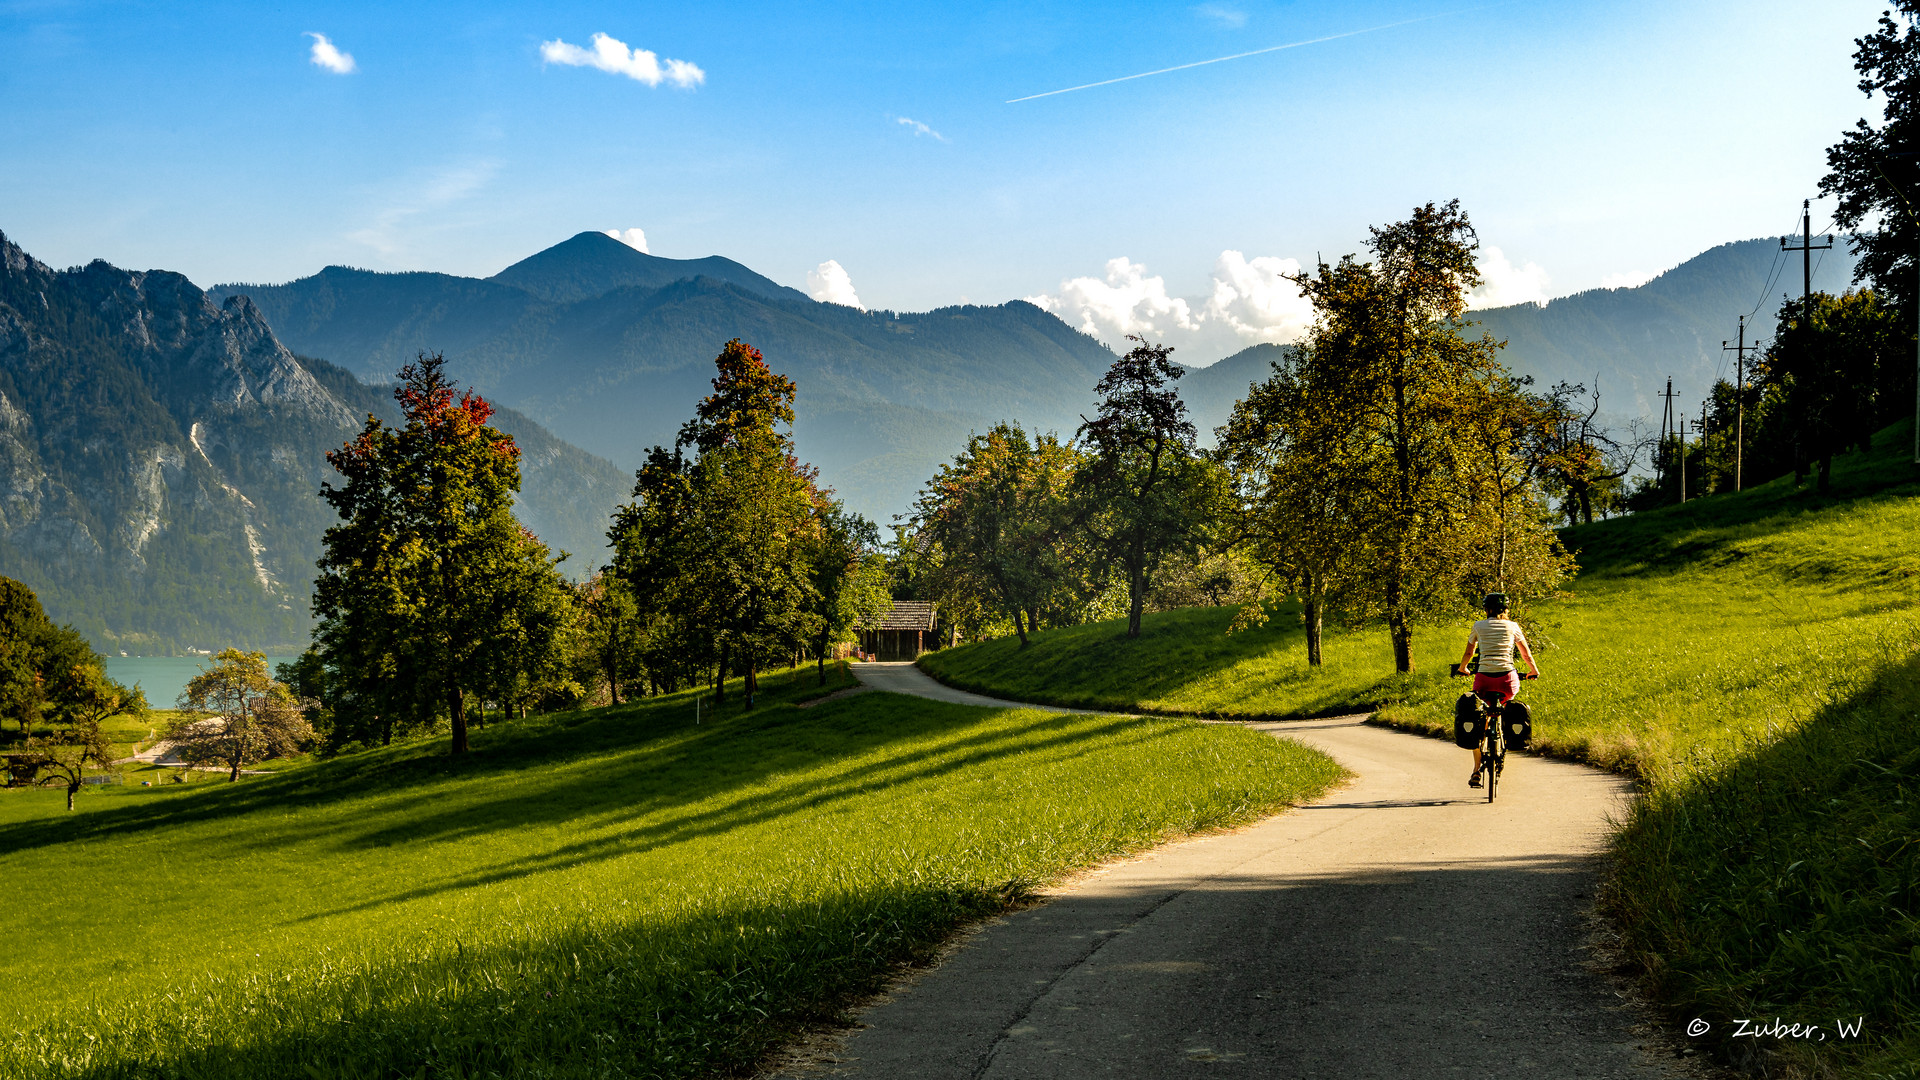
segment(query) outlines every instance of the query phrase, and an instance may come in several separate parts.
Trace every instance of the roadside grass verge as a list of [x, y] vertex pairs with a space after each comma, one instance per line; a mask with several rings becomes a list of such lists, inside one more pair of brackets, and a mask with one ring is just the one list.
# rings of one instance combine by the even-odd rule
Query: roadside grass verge
[[[1920, 654], [1912, 654], [1783, 736], [1701, 760], [1691, 774], [1650, 788], [1616, 839], [1614, 864], [1602, 901], [1651, 990], [1681, 1017], [1704, 1019], [1724, 1057], [1770, 1075], [1890, 1077], [1920, 1076], [1920, 822]], [[1818, 1025], [1824, 1041], [1734, 1036], [1741, 1020]], [[1844, 1025], [1856, 1025], [1856, 1035], [1843, 1041]]]
[[1237, 825], [1324, 791], [1341, 773], [1324, 755], [1252, 731], [1175, 719], [1138, 719], [968, 708], [872, 692], [800, 710], [792, 701], [819, 694], [811, 671], [767, 677], [761, 705], [746, 713], [735, 701], [695, 726], [692, 694], [487, 726], [464, 761], [445, 757], [443, 741], [413, 743], [221, 784], [88, 791], [70, 816], [55, 792], [0, 795], [0, 874], [11, 900], [1, 911], [0, 1075], [11, 1077], [696, 1077], [742, 1071], [800, 1028], [828, 1019], [966, 922], [1004, 909], [1071, 871], [1193, 831]]

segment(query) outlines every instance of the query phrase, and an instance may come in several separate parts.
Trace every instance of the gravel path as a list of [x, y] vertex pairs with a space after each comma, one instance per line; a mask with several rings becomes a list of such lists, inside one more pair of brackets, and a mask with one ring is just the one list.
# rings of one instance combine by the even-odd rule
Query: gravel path
[[[1589, 768], [1517, 755], [1511, 758], [1495, 805], [1465, 786], [1470, 756], [1449, 743], [1385, 730], [1353, 717], [1251, 726], [1325, 750], [1357, 774], [1357, 779], [1318, 802], [1235, 832], [1176, 843], [1085, 875], [1039, 906], [992, 922], [919, 981], [862, 1013], [862, 1025], [816, 1062], [778, 1075], [971, 1080], [1186, 1077], [1204, 1072], [1251, 1078], [1551, 1077], [1557, 1080], [1673, 1076], [1677, 1061], [1643, 1050], [1617, 997], [1583, 965], [1581, 917], [1595, 884], [1594, 858], [1628, 792], [1621, 778]], [[855, 665], [878, 688], [970, 704], [1011, 704], [951, 690], [905, 665]]]

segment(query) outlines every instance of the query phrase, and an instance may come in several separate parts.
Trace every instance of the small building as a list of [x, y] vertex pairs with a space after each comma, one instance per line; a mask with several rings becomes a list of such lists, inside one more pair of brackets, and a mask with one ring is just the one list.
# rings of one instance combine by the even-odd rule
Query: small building
[[912, 660], [936, 643], [933, 634], [935, 626], [935, 606], [931, 602], [909, 601], [894, 601], [888, 611], [858, 627], [860, 644], [863, 651], [879, 660]]

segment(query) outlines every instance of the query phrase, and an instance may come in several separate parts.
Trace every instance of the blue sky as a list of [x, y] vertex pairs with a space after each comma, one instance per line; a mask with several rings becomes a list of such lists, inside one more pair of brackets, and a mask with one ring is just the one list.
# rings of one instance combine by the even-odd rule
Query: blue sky
[[[583, 229], [641, 229], [654, 255], [727, 255], [794, 286], [895, 310], [1032, 297], [1105, 335], [1148, 326], [1185, 344], [1184, 360], [1207, 361], [1251, 340], [1285, 337], [1300, 317], [1272, 287], [1288, 263], [1357, 250], [1367, 230], [1429, 199], [1461, 198], [1479, 228], [1500, 300], [1557, 295], [1657, 272], [1719, 242], [1785, 231], [1824, 170], [1823, 151], [1847, 124], [1878, 109], [1854, 88], [1850, 39], [1869, 30], [1882, 4], [1859, 2], [1217, 2], [1198, 4], [355, 4], [307, 5], [0, 2], [0, 230], [46, 262], [178, 268], [200, 283], [291, 280], [331, 263], [484, 275]], [[555, 60], [599, 34], [656, 55], [659, 82]], [[1011, 105], [1012, 98], [1164, 67], [1376, 27], [1334, 40]], [[314, 62], [317, 33], [354, 61], [346, 74]]]

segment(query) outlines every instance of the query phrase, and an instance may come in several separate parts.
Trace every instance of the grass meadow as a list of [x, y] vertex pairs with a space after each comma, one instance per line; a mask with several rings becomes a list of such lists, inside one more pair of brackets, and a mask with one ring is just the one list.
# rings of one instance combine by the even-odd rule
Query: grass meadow
[[[1649, 988], [1680, 1017], [1706, 1017], [1723, 1036], [1738, 1018], [1779, 1018], [1823, 1025], [1864, 1020], [1861, 1038], [1837, 1046], [1726, 1039], [1718, 1047], [1728, 1058], [1786, 1076], [1920, 1077], [1920, 568], [1920, 479], [1910, 461], [1912, 426], [1904, 423], [1877, 435], [1874, 451], [1837, 458], [1830, 494], [1794, 487], [1791, 479], [1562, 533], [1584, 569], [1565, 595], [1532, 611], [1544, 679], [1526, 685], [1540, 750], [1643, 777], [1643, 796], [1617, 834], [1604, 905]], [[1384, 629], [1329, 632], [1324, 671], [1310, 671], [1292, 610], [1254, 633], [1224, 637], [1230, 609], [1194, 609], [1150, 616], [1141, 639], [1124, 641], [1121, 622], [1044, 632], [1024, 654], [1008, 639], [926, 656], [922, 664], [947, 681], [984, 692], [1062, 703], [1234, 716], [1302, 716], [1377, 708], [1381, 720], [1410, 729], [1445, 733], [1460, 684], [1444, 674], [1463, 648], [1467, 625], [1426, 628], [1416, 640], [1416, 674], [1395, 676]]]
[[238, 782], [87, 790], [71, 815], [58, 791], [0, 792], [0, 940], [0, 1077], [692, 1077], [745, 1070], [801, 1027], [830, 1019], [902, 965], [923, 958], [958, 925], [1004, 909], [1071, 871], [1187, 833], [1244, 823], [1327, 788], [1341, 773], [1324, 755], [1231, 726], [955, 706], [869, 693], [800, 708], [813, 674], [768, 677], [762, 704], [749, 713], [733, 703], [696, 727], [691, 695], [489, 725], [458, 762], [437, 739], [300, 765]]

